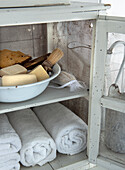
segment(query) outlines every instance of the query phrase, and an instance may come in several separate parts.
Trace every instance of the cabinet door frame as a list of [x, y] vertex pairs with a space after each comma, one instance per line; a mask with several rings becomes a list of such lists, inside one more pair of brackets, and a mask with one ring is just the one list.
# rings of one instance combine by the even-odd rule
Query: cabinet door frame
[[104, 96], [104, 91], [103, 93], [104, 85], [104, 75], [105, 65], [107, 53], [108, 33], [116, 33], [125, 34], [125, 24], [124, 20], [125, 18], [119, 17], [103, 16], [99, 16], [94, 27], [93, 36], [94, 36], [93, 41], [93, 47], [91, 63], [90, 93], [89, 96], [89, 118], [88, 125], [89, 123], [88, 136], [88, 144], [87, 149], [88, 159], [90, 163], [93, 163], [111, 170], [123, 170], [125, 169], [125, 165], [122, 164], [118, 162], [119, 158], [118, 156], [116, 161], [113, 156], [111, 152], [110, 156], [111, 155], [110, 159], [108, 158], [107, 160], [106, 156], [100, 156], [100, 145], [101, 129], [102, 111], [103, 108], [107, 108], [120, 111], [119, 110], [119, 108], [123, 110], [123, 107], [125, 110], [125, 100], [122, 104], [122, 102], [116, 102], [114, 105], [111, 98]]

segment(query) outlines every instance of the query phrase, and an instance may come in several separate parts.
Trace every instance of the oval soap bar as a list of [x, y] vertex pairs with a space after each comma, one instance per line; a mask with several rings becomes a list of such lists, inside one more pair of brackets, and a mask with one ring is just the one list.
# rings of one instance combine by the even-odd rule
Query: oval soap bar
[[8, 75], [12, 75], [19, 74], [27, 73], [27, 69], [24, 67], [18, 64], [14, 64], [16, 65], [9, 66], [1, 69], [0, 72], [0, 76]]
[[2, 78], [2, 86], [11, 86], [24, 85], [33, 83], [37, 82], [37, 80], [36, 75], [32, 74], [31, 75], [29, 74], [20, 74], [18, 75], [4, 75]]

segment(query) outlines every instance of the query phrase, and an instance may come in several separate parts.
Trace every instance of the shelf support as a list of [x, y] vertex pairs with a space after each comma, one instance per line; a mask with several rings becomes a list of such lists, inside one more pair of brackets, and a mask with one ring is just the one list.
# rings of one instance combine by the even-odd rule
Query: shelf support
[[125, 113], [125, 100], [123, 100], [111, 97], [102, 97], [101, 99], [101, 103], [102, 107], [110, 109], [115, 110], [119, 112]]

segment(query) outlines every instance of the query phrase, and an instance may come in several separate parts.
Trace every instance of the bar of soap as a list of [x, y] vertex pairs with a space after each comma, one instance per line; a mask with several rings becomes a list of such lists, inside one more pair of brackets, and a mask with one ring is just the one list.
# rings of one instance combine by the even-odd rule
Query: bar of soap
[[50, 77], [49, 76], [48, 74], [42, 66], [43, 65], [38, 65], [37, 67], [32, 70], [29, 74], [35, 74], [37, 78], [37, 81], [41, 81], [46, 79]]
[[20, 74], [18, 75], [4, 75], [2, 78], [2, 86], [13, 86], [24, 85], [33, 83], [37, 82], [37, 80], [36, 75], [32, 74], [33, 75], [27, 74]]
[[0, 72], [0, 76], [9, 75], [22, 74], [27, 72], [27, 69], [24, 67], [18, 64], [14, 64], [16, 65], [9, 66], [1, 69]]

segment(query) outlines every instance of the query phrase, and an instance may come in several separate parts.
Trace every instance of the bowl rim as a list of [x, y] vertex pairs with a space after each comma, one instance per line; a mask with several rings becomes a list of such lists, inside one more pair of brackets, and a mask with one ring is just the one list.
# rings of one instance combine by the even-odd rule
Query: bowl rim
[[57, 72], [55, 73], [50, 77], [44, 80], [34, 83], [24, 85], [10, 86], [0, 86], [0, 90], [3, 89], [14, 89], [17, 88], [15, 89], [19, 88], [30, 87], [36, 85], [42, 84], [48, 82], [49, 82], [53, 79], [57, 77], [60, 73], [61, 72], [61, 68], [60, 68], [59, 64], [56, 63], [53, 67], [57, 67]]

